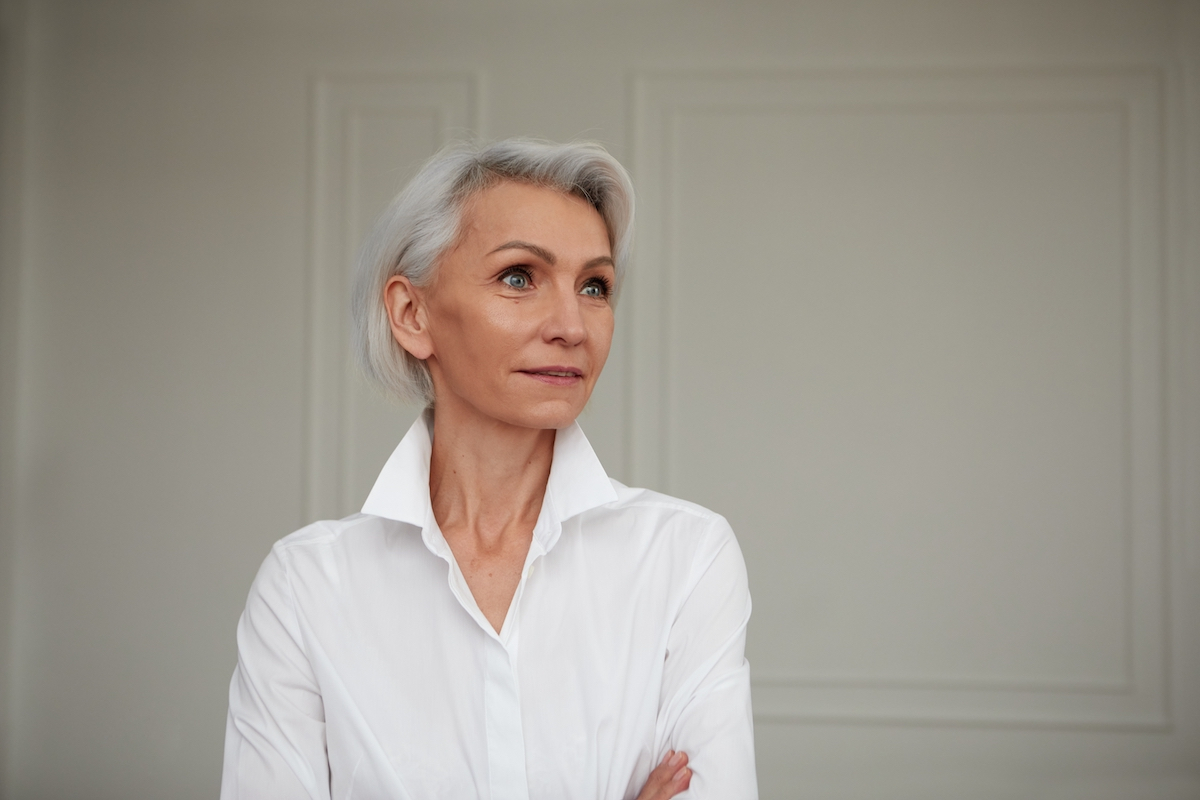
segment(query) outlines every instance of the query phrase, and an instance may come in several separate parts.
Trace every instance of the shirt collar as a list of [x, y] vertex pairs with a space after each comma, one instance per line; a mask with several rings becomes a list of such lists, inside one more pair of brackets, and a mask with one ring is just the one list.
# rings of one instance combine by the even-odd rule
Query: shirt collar
[[432, 448], [431, 438], [432, 412], [427, 408], [416, 420], [386, 462], [363, 506], [362, 513], [400, 521], [420, 528], [424, 526], [431, 507], [429, 492], [429, 470]]
[[[429, 490], [429, 468], [432, 449], [432, 411], [427, 409], [413, 424], [387, 461], [366, 500], [361, 513], [391, 519], [423, 528], [432, 517]], [[556, 432], [552, 465], [542, 512], [551, 511], [556, 522], [560, 523], [585, 511], [616, 500], [617, 496], [612, 484], [578, 423], [574, 422]]]
[[547, 500], [552, 506], [560, 523], [590, 509], [618, 500], [616, 491], [583, 431], [576, 421], [567, 427], [558, 429], [555, 440], [553, 459], [547, 487]]

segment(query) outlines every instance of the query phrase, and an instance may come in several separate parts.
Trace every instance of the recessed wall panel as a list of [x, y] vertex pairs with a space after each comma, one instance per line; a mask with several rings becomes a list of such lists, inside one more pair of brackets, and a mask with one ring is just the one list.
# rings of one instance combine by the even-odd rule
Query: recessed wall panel
[[[347, 263], [353, 264], [357, 249], [378, 216], [424, 161], [443, 144], [440, 115], [435, 108], [364, 112], [352, 118], [350, 128], [352, 168], [349, 178], [350, 193], [346, 226], [351, 235], [346, 253]], [[392, 400], [366, 381], [352, 362], [345, 382], [344, 437], [345, 446], [342, 494], [346, 514], [360, 508], [383, 465], [419, 412], [419, 408]]]
[[353, 361], [350, 339], [349, 293], [357, 251], [375, 219], [427, 158], [452, 139], [471, 136], [476, 127], [477, 80], [468, 76], [363, 75], [320, 80], [316, 86], [313, 183], [314, 193], [312, 296], [314, 324], [310, 349], [308, 480], [305, 515], [308, 519], [341, 517], [359, 510], [381, 467], [420, 410], [391, 400], [364, 380]]
[[1139, 326], [1162, 329], [1152, 297], [1160, 280], [1153, 206], [1138, 206], [1137, 188], [1156, 181], [1153, 140], [1138, 138], [1130, 121], [1143, 107], [1137, 83], [980, 76], [974, 81], [769, 76], [753, 78], [666, 78], [641, 84], [639, 178], [651, 185], [640, 269], [652, 276], [654, 306], [641, 305], [638, 322], [659, 348], [642, 359], [633, 406], [658, 451], [642, 462], [644, 478], [728, 515], [746, 554], [756, 608], [747, 649], [756, 683], [756, 712], [765, 717], [930, 718], [1045, 724], [1153, 723], [1161, 708], [1161, 573], [1152, 569], [1161, 547], [1161, 523], [1136, 509], [1163, 501], [1156, 472], [1139, 467], [1138, 449], [1158, 447], [1158, 410], [1142, 400], [1161, 393], [1152, 369], [1161, 345], [1135, 336]]

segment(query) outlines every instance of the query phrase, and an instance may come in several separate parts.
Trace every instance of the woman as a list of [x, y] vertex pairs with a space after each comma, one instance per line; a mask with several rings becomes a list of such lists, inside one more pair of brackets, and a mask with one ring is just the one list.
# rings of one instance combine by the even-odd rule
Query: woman
[[510, 140], [484, 147], [454, 146], [430, 161], [380, 218], [361, 251], [354, 293], [355, 342], [364, 372], [388, 392], [429, 404], [386, 463], [360, 514], [304, 528], [276, 543], [254, 582], [238, 631], [239, 659], [231, 686], [222, 798], [633, 798], [661, 800], [677, 795], [726, 800], [756, 797], [748, 670], [743, 653], [750, 602], [741, 552], [725, 519], [696, 505], [611, 481], [576, 423], [605, 364], [614, 328], [613, 303], [629, 255], [633, 189], [622, 167], [599, 146]]

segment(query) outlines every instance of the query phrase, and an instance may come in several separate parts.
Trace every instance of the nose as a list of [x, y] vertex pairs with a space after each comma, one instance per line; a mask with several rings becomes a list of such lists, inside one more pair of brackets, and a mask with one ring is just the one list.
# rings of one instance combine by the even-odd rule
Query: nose
[[571, 346], [579, 345], [585, 340], [587, 334], [579, 298], [573, 286], [558, 287], [552, 292], [548, 293], [549, 306], [543, 329], [543, 338], [548, 342]]

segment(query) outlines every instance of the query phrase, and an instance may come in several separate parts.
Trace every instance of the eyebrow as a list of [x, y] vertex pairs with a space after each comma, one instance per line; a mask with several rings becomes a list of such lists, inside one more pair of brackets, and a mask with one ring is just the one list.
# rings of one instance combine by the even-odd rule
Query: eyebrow
[[[508, 250], [516, 249], [525, 250], [534, 254], [539, 258], [553, 266], [558, 262], [556, 256], [548, 250], [536, 244], [520, 240], [512, 240], [499, 246], [489, 253], [489, 255]], [[592, 268], [603, 265], [616, 266], [611, 256], [604, 255], [593, 258], [585, 263], [584, 268]]]

